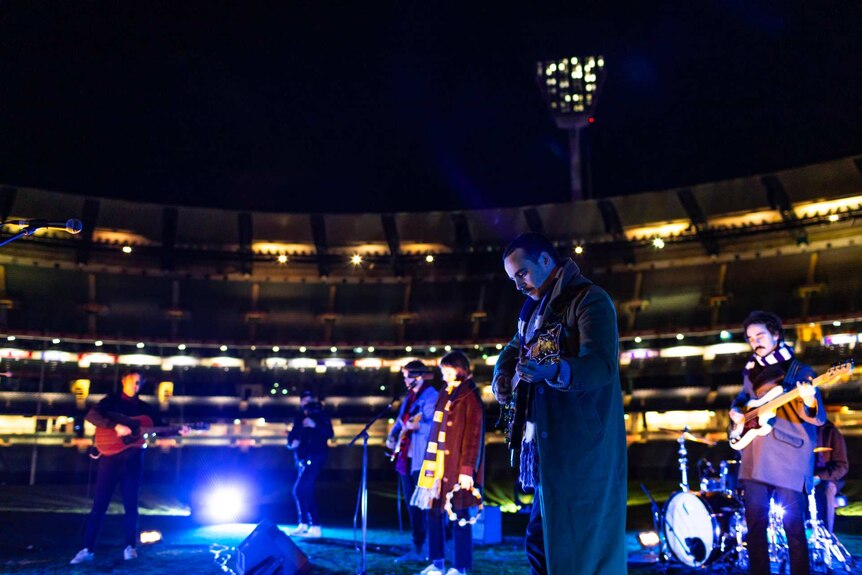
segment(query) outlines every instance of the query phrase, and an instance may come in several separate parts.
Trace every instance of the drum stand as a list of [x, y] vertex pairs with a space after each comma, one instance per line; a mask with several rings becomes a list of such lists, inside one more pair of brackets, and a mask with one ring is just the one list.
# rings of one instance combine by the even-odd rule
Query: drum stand
[[769, 514], [767, 530], [768, 550], [770, 562], [778, 565], [778, 573], [787, 573], [789, 555], [789, 547], [783, 525], [783, 518], [784, 510], [771, 496], [769, 504]]
[[669, 554], [667, 544], [661, 528], [662, 524], [662, 517], [661, 508], [642, 482], [641, 488], [650, 501], [652, 519], [654, 531], [658, 537], [659, 541], [657, 552], [658, 560], [663, 573], [667, 573], [669, 566]]
[[679, 467], [681, 475], [681, 481], [679, 485], [682, 491], [686, 492], [689, 491], [689, 486], [687, 470], [688, 459], [687, 458], [687, 450], [685, 445], [686, 437], [685, 437], [689, 430], [688, 426], [685, 426], [683, 432], [677, 440], [679, 446], [678, 453]]
[[828, 530], [818, 516], [815, 494], [815, 488], [808, 493], [808, 499], [810, 519], [807, 523], [811, 530], [811, 534], [808, 539], [808, 544], [812, 568], [817, 570], [836, 571], [840, 569], [848, 573], [852, 572], [854, 562], [851, 555], [835, 535]]

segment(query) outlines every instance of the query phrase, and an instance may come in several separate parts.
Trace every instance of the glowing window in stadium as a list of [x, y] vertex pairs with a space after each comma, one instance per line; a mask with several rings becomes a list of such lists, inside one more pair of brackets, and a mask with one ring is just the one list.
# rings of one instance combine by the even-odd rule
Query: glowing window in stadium
[[81, 354], [78, 363], [80, 368], [87, 368], [94, 364], [103, 364], [112, 365], [117, 363], [117, 357], [115, 354], [111, 354], [98, 352], [93, 352], [89, 353], [85, 353]]

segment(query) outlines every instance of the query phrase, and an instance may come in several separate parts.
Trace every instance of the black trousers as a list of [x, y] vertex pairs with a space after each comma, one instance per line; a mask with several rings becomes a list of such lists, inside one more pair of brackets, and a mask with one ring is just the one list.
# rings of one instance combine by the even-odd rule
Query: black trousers
[[807, 506], [807, 496], [803, 492], [774, 486], [750, 480], [744, 480], [744, 498], [748, 533], [746, 539], [750, 562], [749, 573], [753, 575], [770, 575], [770, 565], [767, 534], [769, 515], [770, 498], [774, 496], [775, 502], [784, 508], [783, 524], [789, 550], [790, 575], [808, 575], [810, 571], [808, 548], [804, 524], [804, 519]]
[[832, 481], [822, 481], [815, 487], [815, 496], [816, 500], [818, 517], [830, 532], [833, 532], [835, 513], [835, 497], [838, 492], [837, 483]]
[[326, 462], [327, 457], [317, 457], [303, 460], [298, 462], [299, 472], [293, 490], [294, 497], [296, 502], [298, 515], [298, 523], [304, 523], [310, 526], [319, 523], [318, 509], [314, 491], [317, 478]]
[[124, 512], [124, 545], [135, 547], [138, 539], [138, 502], [143, 466], [143, 450], [139, 448], [131, 448], [112, 456], [102, 456], [98, 461], [93, 507], [87, 521], [84, 538], [84, 546], [92, 552], [104, 517], [118, 483], [120, 483]]
[[407, 503], [408, 513], [411, 525], [413, 543], [417, 550], [421, 548], [425, 543], [427, 531], [427, 511], [409, 504], [418, 483], [419, 470], [406, 475], [399, 474], [399, 480], [402, 488], [402, 492]]
[[527, 526], [525, 540], [525, 548], [532, 575], [546, 575], [547, 571], [546, 556], [544, 544], [544, 536], [542, 520], [540, 487], [536, 487], [536, 492], [531, 509], [530, 519]]
[[[433, 508], [427, 511], [429, 546], [429, 554], [432, 561], [436, 562], [445, 560], [445, 545], [444, 536], [446, 524], [448, 520], [447, 514], [441, 509]], [[454, 567], [461, 571], [472, 570], [472, 527], [469, 523], [460, 527], [457, 522], [453, 522], [452, 527], [454, 543]], [[469, 518], [469, 512], [465, 510], [460, 510], [456, 512], [458, 518]]]

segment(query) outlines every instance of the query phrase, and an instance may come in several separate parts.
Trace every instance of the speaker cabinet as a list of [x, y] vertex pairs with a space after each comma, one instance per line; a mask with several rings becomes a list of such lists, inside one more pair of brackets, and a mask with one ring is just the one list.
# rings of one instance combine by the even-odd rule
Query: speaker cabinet
[[309, 572], [311, 567], [307, 557], [286, 534], [279, 530], [275, 523], [265, 520], [259, 524], [252, 532], [237, 548], [237, 569], [238, 575], [303, 575]]

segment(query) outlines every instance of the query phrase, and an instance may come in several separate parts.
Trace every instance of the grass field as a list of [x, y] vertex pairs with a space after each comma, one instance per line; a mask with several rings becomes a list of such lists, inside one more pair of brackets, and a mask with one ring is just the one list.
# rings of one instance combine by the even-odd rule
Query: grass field
[[[72, 567], [67, 563], [79, 548], [80, 535], [89, 505], [84, 488], [3, 486], [0, 491], [0, 572], [19, 575], [108, 573], [113, 574], [163, 575], [177, 573], [185, 575], [230, 573], [235, 566], [235, 548], [254, 528], [254, 523], [223, 526], [202, 526], [194, 522], [181, 503], [164, 494], [150, 490], [143, 493], [141, 527], [161, 530], [165, 539], [160, 543], [140, 547], [140, 558], [134, 561], [123, 561], [122, 556], [120, 505], [115, 505], [106, 519], [94, 562]], [[352, 507], [344, 508], [342, 521], [324, 528], [324, 537], [318, 540], [293, 539], [309, 558], [315, 575], [356, 574], [360, 558], [354, 546], [354, 533], [349, 524]], [[525, 516], [504, 514], [502, 543], [491, 546], [476, 545], [473, 572], [478, 575], [511, 575], [529, 573], [522, 547]], [[367, 573], [402, 575], [417, 573], [425, 564], [396, 565], [392, 560], [407, 549], [408, 533], [393, 529], [391, 518], [376, 521], [369, 533]], [[648, 500], [635, 483], [630, 490], [629, 527], [630, 573], [646, 575], [663, 572], [637, 544], [637, 531], [649, 523]], [[862, 520], [859, 516], [859, 485], [850, 485], [846, 491], [855, 501], [836, 522], [841, 541], [856, 555], [862, 555]], [[672, 483], [651, 486], [654, 496], [661, 501], [675, 489]], [[666, 573], [676, 574], [704, 572], [673, 566]], [[388, 501], [372, 497], [372, 506], [389, 506]]]

